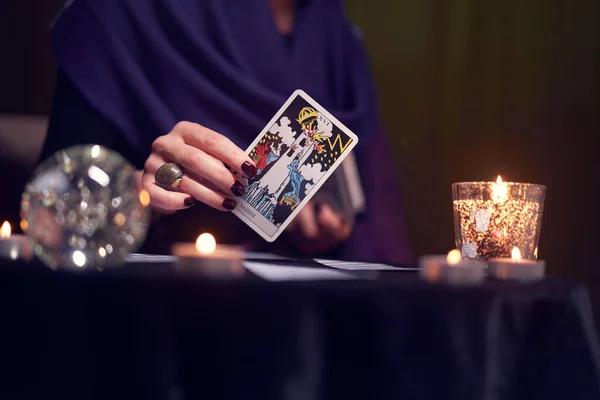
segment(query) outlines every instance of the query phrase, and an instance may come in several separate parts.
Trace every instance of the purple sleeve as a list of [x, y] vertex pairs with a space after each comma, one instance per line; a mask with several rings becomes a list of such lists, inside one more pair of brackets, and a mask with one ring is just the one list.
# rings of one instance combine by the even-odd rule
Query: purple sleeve
[[356, 151], [357, 162], [366, 199], [366, 213], [357, 219], [353, 233], [345, 247], [345, 258], [350, 259], [379, 260], [402, 264], [411, 264], [412, 262], [406, 229], [400, 181], [396, 173], [397, 168], [394, 164], [388, 139], [380, 128], [373, 137]]

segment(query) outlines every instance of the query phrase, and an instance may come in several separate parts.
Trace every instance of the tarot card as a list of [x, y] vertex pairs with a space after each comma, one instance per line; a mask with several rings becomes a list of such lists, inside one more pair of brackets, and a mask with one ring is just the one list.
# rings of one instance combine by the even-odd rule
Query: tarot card
[[249, 147], [246, 151], [254, 161], [258, 170], [257, 176], [248, 181], [248, 187], [244, 196], [240, 198], [233, 213], [245, 222], [266, 240], [272, 242], [278, 237], [342, 162], [358, 142], [357, 136], [335, 118], [302, 90], [296, 90]]

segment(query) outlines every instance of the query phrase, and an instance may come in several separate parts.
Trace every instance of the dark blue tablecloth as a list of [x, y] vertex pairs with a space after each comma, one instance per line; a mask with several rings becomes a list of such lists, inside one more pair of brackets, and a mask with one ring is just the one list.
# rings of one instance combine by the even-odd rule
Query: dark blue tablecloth
[[600, 399], [599, 349], [586, 288], [558, 278], [527, 285], [490, 281], [478, 287], [462, 289], [421, 283], [415, 273], [387, 272], [377, 280], [273, 283], [251, 278], [229, 281], [217, 281], [178, 273], [152, 265], [111, 271], [78, 273], [56, 272], [30, 265], [0, 262], [0, 399], [263, 399], [478, 399]]

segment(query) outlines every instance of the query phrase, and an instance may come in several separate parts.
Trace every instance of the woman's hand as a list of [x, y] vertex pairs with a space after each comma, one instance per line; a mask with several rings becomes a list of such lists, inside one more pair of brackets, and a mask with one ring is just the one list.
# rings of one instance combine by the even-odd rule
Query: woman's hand
[[308, 254], [314, 254], [333, 250], [349, 237], [353, 229], [353, 221], [346, 221], [333, 211], [329, 205], [325, 204], [321, 204], [317, 207], [310, 201], [300, 212], [288, 227], [293, 242], [304, 252]]
[[[153, 209], [164, 214], [193, 206], [198, 201], [222, 211], [234, 210], [236, 204], [234, 197], [242, 197], [246, 190], [246, 182], [244, 177], [250, 178], [255, 176], [257, 171], [253, 162], [244, 152], [226, 137], [195, 123], [187, 122], [179, 122], [169, 133], [156, 139], [152, 146], [152, 151], [145, 164], [141, 180], [143, 188], [149, 192]], [[155, 182], [156, 169], [169, 162], [178, 163], [184, 170], [184, 175], [176, 191], [165, 190]]]

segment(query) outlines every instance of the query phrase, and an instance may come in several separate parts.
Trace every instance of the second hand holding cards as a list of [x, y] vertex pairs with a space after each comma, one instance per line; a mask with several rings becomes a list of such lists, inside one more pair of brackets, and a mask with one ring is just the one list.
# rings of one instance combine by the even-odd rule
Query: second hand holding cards
[[358, 142], [358, 137], [335, 118], [302, 90], [296, 90], [281, 108], [249, 147], [246, 152], [253, 159], [258, 171], [257, 176], [249, 180], [246, 192], [232, 212], [247, 224], [267, 241], [272, 242], [278, 237], [341, 163]]

